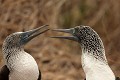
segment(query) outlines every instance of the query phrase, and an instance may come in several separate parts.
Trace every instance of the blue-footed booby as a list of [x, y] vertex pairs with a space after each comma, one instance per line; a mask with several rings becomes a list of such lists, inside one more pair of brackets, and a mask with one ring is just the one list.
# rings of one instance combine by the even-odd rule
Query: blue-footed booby
[[65, 29], [53, 29], [53, 31], [63, 32], [72, 34], [72, 36], [53, 36], [52, 38], [68, 39], [71, 40], [78, 42], [80, 44], [82, 51], [81, 61], [82, 63], [82, 67], [85, 73], [86, 77], [86, 79], [84, 80], [120, 80], [117, 76], [115, 79], [115, 76], [108, 64], [105, 54], [105, 51], [103, 43], [101, 39], [97, 33], [91, 28], [89, 26], [85, 26], [81, 25], [82, 26], [76, 26], [75, 28]]
[[5, 61], [5, 65], [1, 68], [0, 75], [0, 80], [41, 80], [41, 74], [38, 68], [38, 66], [34, 58], [28, 53], [24, 51], [24, 45], [30, 41], [30, 40], [39, 35], [49, 30], [48, 25], [44, 25], [44, 26], [31, 30], [24, 32], [18, 32], [11, 34], [8, 36], [6, 38], [3, 43], [2, 50], [3, 56]]

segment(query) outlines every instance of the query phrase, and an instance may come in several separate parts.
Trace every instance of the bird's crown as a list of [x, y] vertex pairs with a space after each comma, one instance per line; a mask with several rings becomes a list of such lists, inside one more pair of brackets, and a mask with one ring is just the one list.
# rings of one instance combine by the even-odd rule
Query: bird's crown
[[19, 46], [22, 45], [23, 37], [24, 36], [23, 32], [15, 32], [17, 33], [13, 33], [6, 37], [5, 41], [4, 39], [4, 44], [8, 46], [12, 46], [10, 47], [14, 46], [18, 46], [17, 45]]

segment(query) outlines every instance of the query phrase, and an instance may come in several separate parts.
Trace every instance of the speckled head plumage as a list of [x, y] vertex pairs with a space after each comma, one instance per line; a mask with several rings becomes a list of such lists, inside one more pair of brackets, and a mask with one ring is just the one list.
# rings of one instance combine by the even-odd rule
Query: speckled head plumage
[[22, 51], [20, 50], [24, 50], [24, 48], [23, 48], [26, 43], [27, 43], [32, 39], [42, 33], [46, 32], [48, 29], [49, 31], [48, 26], [49, 25], [44, 25], [44, 26], [31, 30], [24, 32], [18, 32], [11, 34], [8, 36], [6, 38], [3, 43], [2, 49], [3, 51], [3, 53], [5, 56], [12, 53]]
[[23, 32], [15, 32], [17, 33], [10, 34], [9, 37], [8, 35], [4, 41], [3, 45], [3, 49], [4, 47], [8, 47], [8, 49], [11, 48], [18, 47], [22, 47], [22, 38], [21, 37], [23, 36]]
[[100, 60], [104, 60], [106, 63], [106, 58], [104, 52], [105, 54], [103, 43], [99, 36], [91, 27], [87, 26], [86, 26], [80, 25], [82, 26], [76, 26], [75, 28], [65, 29], [54, 29], [54, 31], [64, 32], [72, 34], [74, 36], [68, 36], [64, 37], [66, 36], [62, 37], [64, 36], [57, 36], [52, 38], [59, 38], [73, 40], [79, 42], [84, 53], [85, 52], [90, 53], [88, 54], [95, 56], [93, 57]]
[[[12, 46], [10, 47], [15, 47], [19, 46], [17, 47], [23, 46], [32, 39], [40, 34], [45, 32], [45, 31], [49, 30], [47, 26], [49, 25], [45, 25], [43, 26], [29, 31], [23, 32], [17, 32], [9, 35], [9, 37], [8, 35], [4, 41], [3, 45]], [[3, 46], [3, 47], [4, 47], [5, 46]]]

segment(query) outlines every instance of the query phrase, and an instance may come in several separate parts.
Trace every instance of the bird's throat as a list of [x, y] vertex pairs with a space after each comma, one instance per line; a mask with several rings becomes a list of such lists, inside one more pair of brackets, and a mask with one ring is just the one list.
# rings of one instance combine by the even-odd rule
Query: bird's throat
[[[81, 59], [82, 63], [82, 66], [85, 73], [87, 79], [85, 80], [109, 80], [107, 79], [112, 80], [114, 77], [114, 75], [107, 62], [103, 60], [95, 58], [93, 55], [89, 55], [90, 53], [88, 55], [87, 51], [86, 53], [82, 53]], [[111, 78], [110, 76], [111, 74]], [[101, 79], [100, 77], [101, 75]]]

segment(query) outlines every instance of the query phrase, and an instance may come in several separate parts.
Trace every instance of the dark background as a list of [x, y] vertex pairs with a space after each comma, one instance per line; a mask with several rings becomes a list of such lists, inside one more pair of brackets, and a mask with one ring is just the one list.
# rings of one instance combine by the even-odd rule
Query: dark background
[[[1, 47], [4, 40], [8, 35], [14, 32], [20, 31], [24, 31], [32, 29], [40, 26], [45, 24], [49, 24], [51, 29], [58, 28], [69, 28], [74, 27], [78, 25], [88, 25], [90, 26], [99, 34], [103, 41], [105, 46], [107, 59], [110, 66], [115, 74], [115, 75], [120, 77], [120, 0], [0, 0], [0, 66], [4, 65], [4, 60], [3, 60]], [[42, 73], [42, 80], [82, 80], [86, 77], [82, 69], [81, 62], [81, 51], [80, 46], [78, 43], [71, 41], [67, 40], [53, 39], [49, 38], [49, 36], [62, 35], [66, 35], [68, 34], [58, 33], [57, 33], [49, 31], [45, 33], [34, 39], [25, 46], [25, 50], [31, 54], [36, 60]]]

